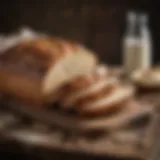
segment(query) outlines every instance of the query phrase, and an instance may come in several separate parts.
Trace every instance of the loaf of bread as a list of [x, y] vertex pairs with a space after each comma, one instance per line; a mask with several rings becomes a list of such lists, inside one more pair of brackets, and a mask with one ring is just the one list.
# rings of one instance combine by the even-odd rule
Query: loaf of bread
[[80, 45], [57, 38], [45, 37], [24, 41], [14, 46], [6, 51], [0, 55], [0, 92], [4, 94], [35, 103], [42, 103], [47, 100], [50, 95], [56, 94], [60, 88], [77, 77], [90, 73], [95, 67], [97, 63], [97, 58], [92, 52]]

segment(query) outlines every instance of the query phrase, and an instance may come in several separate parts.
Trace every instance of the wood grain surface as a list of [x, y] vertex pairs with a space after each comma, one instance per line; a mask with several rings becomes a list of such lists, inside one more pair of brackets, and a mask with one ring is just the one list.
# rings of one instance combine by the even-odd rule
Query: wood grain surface
[[[144, 159], [146, 155], [146, 149], [150, 147], [151, 141], [151, 132], [149, 129], [152, 124], [150, 120], [145, 123], [140, 124], [141, 122], [135, 120], [135, 125], [133, 122], [129, 125], [123, 125], [115, 130], [109, 129], [113, 127], [109, 123], [108, 128], [105, 132], [100, 133], [94, 132], [87, 134], [77, 134], [77, 132], [66, 130], [61, 126], [48, 124], [46, 122], [36, 118], [25, 113], [20, 111], [15, 107], [9, 109], [9, 107], [2, 107], [1, 116], [1, 120], [2, 126], [0, 130], [1, 138], [1, 142], [10, 146], [20, 146], [24, 153], [29, 151], [31, 153], [35, 151], [40, 153], [44, 156], [48, 154], [52, 155], [52, 152], [56, 150], [62, 151], [65, 153], [77, 154], [80, 153], [83, 155], [85, 155], [105, 157], [109, 156], [123, 158], [129, 158]], [[144, 121], [142, 118], [142, 122], [146, 121], [146, 118]], [[52, 117], [53, 120], [56, 116]], [[38, 111], [36, 115], [39, 115]], [[117, 119], [115, 122], [117, 123]]]

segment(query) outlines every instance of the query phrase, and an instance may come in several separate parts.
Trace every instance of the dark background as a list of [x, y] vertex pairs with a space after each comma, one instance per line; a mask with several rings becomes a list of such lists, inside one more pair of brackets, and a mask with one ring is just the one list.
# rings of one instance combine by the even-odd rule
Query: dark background
[[[27, 26], [37, 31], [40, 31], [54, 35], [63, 37], [74, 40], [85, 45], [93, 50], [97, 52], [101, 59], [106, 62], [112, 64], [121, 64], [121, 41], [125, 28], [125, 17], [127, 10], [133, 9], [137, 11], [146, 11], [149, 15], [149, 27], [150, 27], [153, 39], [154, 57], [154, 62], [157, 63], [160, 58], [159, 51], [160, 53], [160, 47], [159, 43], [160, 39], [160, 28], [159, 13], [160, 7], [156, 1], [146, 0], [138, 0], [140, 1], [132, 0], [128, 1], [122, 0], [114, 0], [110, 1], [104, 0], [33, 0], [0, 0], [0, 33], [8, 34], [13, 32], [23, 26]], [[22, 155], [9, 154], [1, 151], [0, 156], [1, 160], [2, 155], [9, 159], [19, 157], [19, 159], [31, 159], [31, 157], [26, 157], [26, 158]]]
[[113, 1], [105, 0], [40, 0], [16, 0], [12, 1], [6, 0], [1, 0], [0, 9], [0, 32], [10, 33], [16, 30], [22, 26], [28, 26], [36, 30], [60, 36], [74, 40], [84, 44], [95, 51], [99, 54], [101, 59], [108, 63], [117, 64], [121, 63], [121, 42], [122, 35], [125, 27], [125, 16], [127, 11], [131, 9], [138, 11], [146, 11], [149, 15], [149, 26], [151, 30], [154, 43], [154, 62], [157, 63], [160, 56], [158, 54], [160, 50], [159, 44], [160, 36], [159, 27], [160, 29], [159, 16], [159, 12], [160, 8], [156, 1], [146, 0], [132, 0], [128, 1], [122, 0], [111, 0]]

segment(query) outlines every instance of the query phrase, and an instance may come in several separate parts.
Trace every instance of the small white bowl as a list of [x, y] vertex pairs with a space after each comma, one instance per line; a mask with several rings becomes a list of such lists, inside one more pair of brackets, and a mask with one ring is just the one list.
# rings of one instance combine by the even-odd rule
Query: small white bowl
[[160, 67], [156, 67], [154, 68], [146, 69], [138, 70], [134, 71], [131, 76], [130, 79], [131, 77], [131, 81], [140, 87], [146, 88], [146, 89], [148, 88], [153, 89], [151, 88], [160, 89]]

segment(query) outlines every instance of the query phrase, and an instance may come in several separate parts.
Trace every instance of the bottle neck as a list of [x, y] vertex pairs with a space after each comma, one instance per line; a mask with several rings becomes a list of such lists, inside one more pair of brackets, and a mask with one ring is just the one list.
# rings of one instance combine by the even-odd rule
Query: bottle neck
[[139, 21], [140, 25], [141, 36], [147, 36], [149, 34], [148, 23], [148, 17], [145, 15], [141, 15], [140, 18], [140, 23]]
[[135, 30], [136, 32], [135, 27], [136, 27], [135, 22], [131, 21], [128, 21], [127, 30], [126, 32], [127, 36], [133, 36], [134, 38], [135, 34]]
[[137, 22], [136, 15], [134, 13], [130, 14], [130, 12], [127, 16], [127, 19], [126, 23], [127, 21], [126, 30], [126, 36], [132, 38], [136, 37], [136, 26]]

